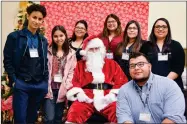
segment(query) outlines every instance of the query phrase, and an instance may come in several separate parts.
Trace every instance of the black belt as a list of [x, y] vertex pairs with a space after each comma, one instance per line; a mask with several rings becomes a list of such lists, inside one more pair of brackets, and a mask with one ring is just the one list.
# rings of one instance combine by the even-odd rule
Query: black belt
[[103, 83], [95, 84], [89, 83], [89, 84], [83, 87], [83, 89], [96, 89], [101, 90], [112, 89], [113, 86], [109, 84]]

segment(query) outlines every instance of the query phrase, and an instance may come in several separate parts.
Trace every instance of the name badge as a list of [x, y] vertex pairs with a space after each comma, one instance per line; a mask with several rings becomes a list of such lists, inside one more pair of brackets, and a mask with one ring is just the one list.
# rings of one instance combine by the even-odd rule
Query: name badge
[[60, 74], [55, 74], [54, 77], [54, 82], [62, 83], [62, 75]]
[[38, 50], [36, 49], [31, 49], [30, 47], [29, 51], [30, 55], [31, 58], [35, 58], [39, 57], [38, 52]]
[[149, 122], [151, 121], [151, 115], [148, 113], [140, 113], [139, 120]]
[[129, 53], [122, 53], [122, 59], [125, 60], [129, 60]]
[[161, 55], [163, 54], [162, 53], [158, 53], [158, 61], [168, 61], [168, 54]]
[[106, 53], [106, 58], [111, 59], [113, 59], [113, 53], [109, 52], [111, 53]]

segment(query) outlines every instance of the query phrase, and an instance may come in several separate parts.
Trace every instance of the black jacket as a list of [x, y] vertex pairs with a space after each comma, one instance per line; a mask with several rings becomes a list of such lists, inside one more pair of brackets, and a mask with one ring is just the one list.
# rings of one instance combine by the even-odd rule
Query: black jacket
[[[5, 71], [8, 73], [9, 80], [10, 86], [16, 79], [16, 75], [20, 66], [22, 57], [25, 55], [26, 50], [28, 47], [28, 43], [27, 39], [28, 39], [26, 34], [25, 29], [17, 31], [10, 33], [7, 37], [7, 38], [4, 49], [3, 53], [4, 55], [4, 61], [3, 59]], [[41, 44], [42, 49], [38, 51], [42, 56], [41, 62], [44, 78], [47, 82], [48, 79], [48, 75], [47, 56], [47, 45], [48, 47], [47, 39], [41, 35], [37, 32], [38, 37]]]
[[170, 50], [168, 53], [169, 53], [168, 57], [168, 61], [158, 61], [158, 51], [157, 53], [150, 41], [147, 42], [143, 44], [140, 50], [140, 51], [148, 56], [151, 62], [152, 66], [152, 72], [159, 75], [163, 76], [167, 76], [170, 72], [174, 72], [178, 74], [178, 76], [175, 80], [181, 89], [184, 89], [182, 80], [181, 76], [184, 70], [185, 60], [185, 54], [183, 49], [180, 43], [176, 41], [172, 40], [169, 46]]

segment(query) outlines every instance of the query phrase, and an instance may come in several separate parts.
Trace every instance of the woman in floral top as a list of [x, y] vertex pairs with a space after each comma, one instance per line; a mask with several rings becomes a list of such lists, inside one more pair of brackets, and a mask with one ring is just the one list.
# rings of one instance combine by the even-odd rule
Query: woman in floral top
[[65, 96], [67, 89], [71, 87], [72, 86], [71, 82], [73, 75], [74, 69], [76, 65], [77, 60], [75, 55], [71, 50], [69, 47], [69, 44], [66, 31], [64, 27], [59, 25], [58, 25], [53, 28], [52, 33], [52, 42], [48, 50], [48, 68], [49, 70], [48, 93], [44, 102], [44, 110], [45, 116], [44, 120], [46, 124], [50, 123], [51, 124], [61, 124], [62, 122], [63, 113], [65, 102]]

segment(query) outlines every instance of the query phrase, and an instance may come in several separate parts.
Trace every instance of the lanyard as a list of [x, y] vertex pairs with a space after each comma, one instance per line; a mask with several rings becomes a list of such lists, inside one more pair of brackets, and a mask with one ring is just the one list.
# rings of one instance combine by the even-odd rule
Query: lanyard
[[[138, 88], [138, 86], [136, 86], [136, 90], [139, 95], [140, 98], [142, 103], [143, 103], [143, 104], [145, 108], [148, 103], [149, 95], [152, 85], [152, 83], [151, 83], [147, 93], [146, 92], [146, 96], [145, 103], [143, 100], [141, 96], [141, 94]], [[142, 88], [143, 88], [143, 87], [142, 86]]]

